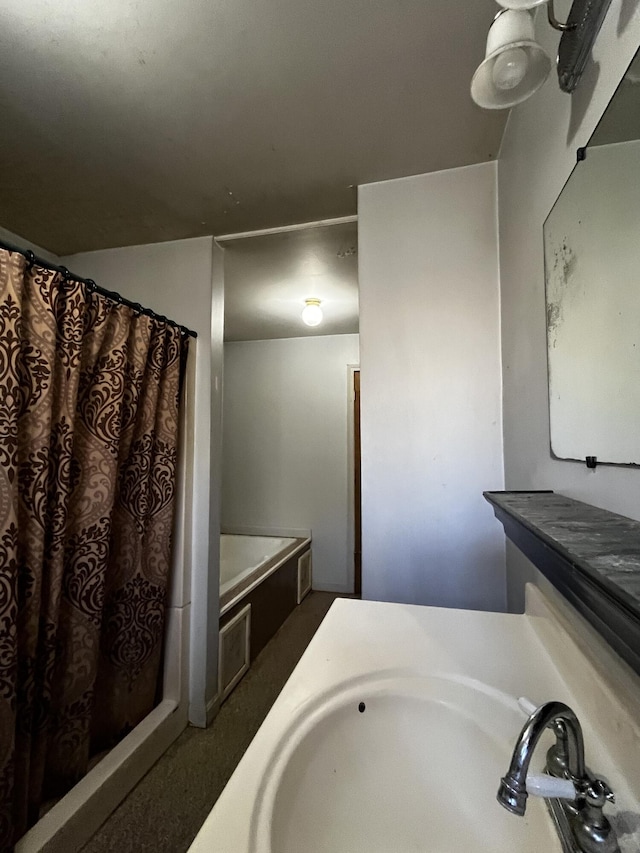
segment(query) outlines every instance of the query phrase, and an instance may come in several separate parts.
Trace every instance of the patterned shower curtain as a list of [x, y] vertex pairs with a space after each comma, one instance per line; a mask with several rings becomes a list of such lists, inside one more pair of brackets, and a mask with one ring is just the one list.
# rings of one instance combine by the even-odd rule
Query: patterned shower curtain
[[116, 743], [156, 705], [161, 659], [174, 506], [180, 386], [188, 339], [174, 326], [112, 302], [80, 282], [48, 269], [30, 265], [22, 255], [0, 249], [0, 850], [7, 850], [38, 818], [42, 802], [65, 794], [86, 772], [91, 755]]

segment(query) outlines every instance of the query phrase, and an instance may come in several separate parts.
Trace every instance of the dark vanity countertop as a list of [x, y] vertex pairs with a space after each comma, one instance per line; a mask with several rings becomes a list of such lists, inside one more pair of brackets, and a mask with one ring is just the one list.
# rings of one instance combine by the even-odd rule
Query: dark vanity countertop
[[613, 591], [637, 612], [640, 605], [640, 522], [628, 518], [555, 493], [538, 491], [534, 492], [484, 492], [485, 497], [494, 507], [497, 513], [502, 511], [535, 534], [539, 539], [559, 553], [575, 567], [591, 577], [595, 582]]

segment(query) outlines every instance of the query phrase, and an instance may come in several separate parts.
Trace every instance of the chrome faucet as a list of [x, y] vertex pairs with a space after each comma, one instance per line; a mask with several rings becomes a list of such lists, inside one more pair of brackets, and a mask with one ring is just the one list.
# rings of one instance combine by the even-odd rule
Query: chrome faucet
[[585, 778], [584, 746], [581, 726], [574, 712], [567, 706], [559, 702], [549, 702], [534, 710], [521, 732], [515, 747], [507, 775], [502, 778], [497, 797], [502, 806], [511, 812], [520, 816], [525, 814], [527, 796], [526, 779], [533, 752], [542, 734], [548, 727], [553, 726], [558, 740], [556, 747], [552, 747], [556, 764], [564, 765], [565, 769], [564, 776], [573, 780], [581, 780]]
[[591, 778], [586, 771], [582, 730], [577, 716], [567, 705], [556, 701], [543, 704], [531, 713], [517, 740], [507, 774], [502, 778], [497, 795], [498, 802], [507, 810], [522, 817], [525, 813], [528, 795], [527, 777], [532, 755], [544, 731], [549, 727], [556, 733], [556, 742], [547, 752], [546, 768], [550, 775], [570, 780], [574, 787], [575, 797], [569, 800], [550, 799], [546, 801], [560, 835], [564, 850], [574, 853], [619, 853], [618, 843], [610, 823], [603, 813], [605, 802], [614, 802], [614, 794], [602, 780]]

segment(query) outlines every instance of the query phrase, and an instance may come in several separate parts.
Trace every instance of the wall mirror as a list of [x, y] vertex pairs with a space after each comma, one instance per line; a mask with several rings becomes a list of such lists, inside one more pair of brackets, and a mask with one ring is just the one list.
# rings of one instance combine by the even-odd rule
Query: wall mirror
[[544, 224], [545, 272], [551, 451], [556, 458], [579, 460], [594, 457], [597, 462], [640, 465], [640, 49], [624, 76], [586, 148], [578, 151], [578, 162]]

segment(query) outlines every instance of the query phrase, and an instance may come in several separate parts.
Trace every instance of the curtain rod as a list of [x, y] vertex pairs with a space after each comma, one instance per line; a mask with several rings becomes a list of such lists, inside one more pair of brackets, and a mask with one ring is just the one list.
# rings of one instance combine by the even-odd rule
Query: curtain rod
[[29, 267], [36, 265], [62, 274], [66, 280], [78, 281], [86, 285], [90, 291], [95, 292], [118, 304], [131, 308], [138, 314], [148, 316], [154, 319], [162, 321], [173, 327], [180, 329], [181, 333], [190, 337], [197, 338], [196, 332], [174, 321], [122, 296], [118, 292], [109, 291], [97, 285], [93, 279], [85, 278], [76, 275], [63, 266], [59, 266], [36, 256], [34, 252], [17, 247], [3, 240], [0, 240], [0, 249], [23, 255], [27, 260]]

